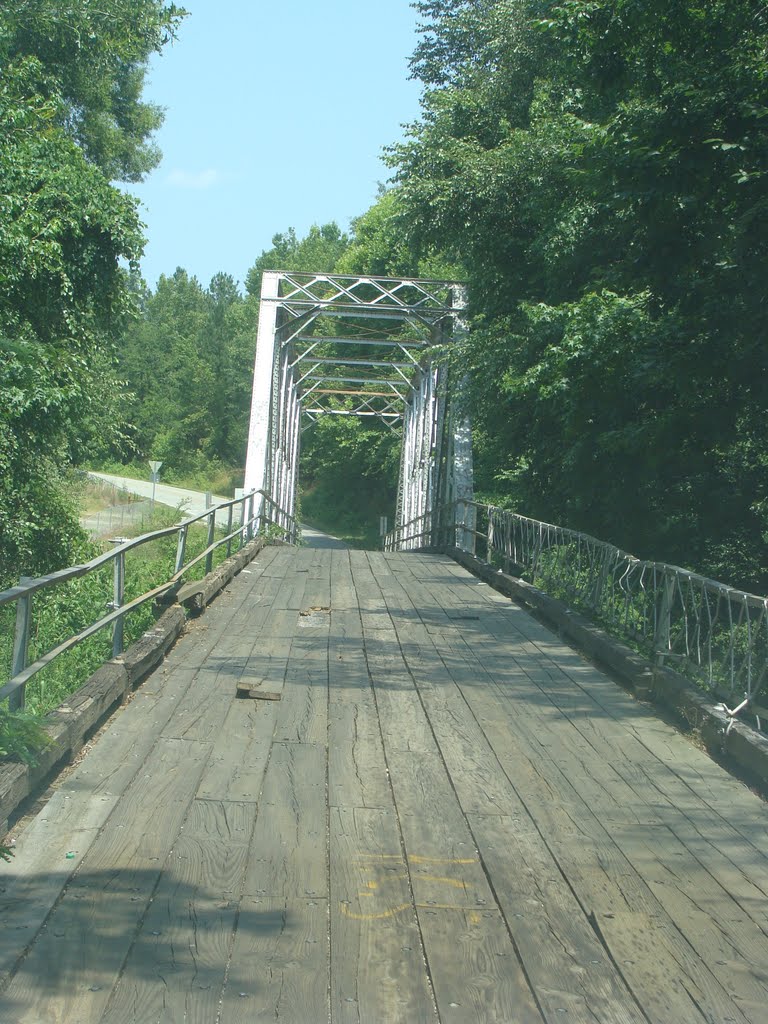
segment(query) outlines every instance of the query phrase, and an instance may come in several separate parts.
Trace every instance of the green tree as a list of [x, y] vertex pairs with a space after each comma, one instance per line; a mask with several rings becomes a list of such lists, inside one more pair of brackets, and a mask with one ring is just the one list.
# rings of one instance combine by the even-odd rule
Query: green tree
[[260, 293], [262, 273], [266, 270], [301, 271], [328, 273], [333, 271], [338, 261], [349, 245], [349, 238], [334, 221], [320, 226], [314, 224], [302, 240], [297, 237], [294, 229], [290, 228], [284, 233], [277, 233], [272, 240], [272, 248], [263, 252], [246, 275], [245, 287], [248, 293], [257, 297]]
[[101, 0], [97, 5], [87, 0], [69, 0], [65, 6], [56, 0], [16, 0], [0, 13], [0, 53], [4, 65], [29, 57], [36, 58], [44, 70], [48, 92], [57, 99], [56, 120], [79, 145], [89, 160], [101, 168], [109, 179], [136, 181], [159, 163], [160, 152], [151, 142], [151, 135], [163, 121], [162, 109], [141, 99], [148, 59], [173, 37], [186, 12], [180, 7], [157, 0]]
[[505, 493], [530, 514], [565, 520], [643, 553], [680, 562], [753, 586], [768, 586], [765, 455], [759, 427], [766, 404], [766, 310], [763, 296], [768, 242], [762, 229], [768, 198], [767, 20], [765, 10], [747, 0], [703, 4], [593, 0], [441, 0], [418, 5], [427, 25], [412, 66], [425, 84], [424, 113], [405, 143], [391, 152], [411, 246], [442, 250], [465, 267], [475, 328], [461, 365], [473, 371], [472, 410], [477, 425], [479, 481], [488, 493]]
[[[58, 484], [61, 467], [80, 456], [94, 434], [109, 436], [121, 419], [114, 376], [112, 345], [132, 311], [127, 275], [119, 261], [136, 268], [143, 243], [136, 202], [109, 184], [108, 176], [118, 170], [129, 177], [146, 165], [148, 128], [139, 109], [139, 79], [134, 75], [132, 91], [127, 89], [121, 73], [131, 63], [136, 75], [150, 53], [174, 27], [181, 12], [155, 3], [132, 4], [110, 0], [98, 10], [84, 0], [63, 7], [48, 0], [23, 2], [0, 9], [0, 263], [0, 581], [6, 586], [18, 572], [39, 573], [72, 561], [82, 540], [70, 502]], [[112, 124], [112, 142], [98, 149], [95, 127], [98, 121]], [[111, 116], [104, 107], [108, 92], [114, 105]], [[115, 16], [108, 32], [102, 18]], [[88, 81], [104, 102], [87, 91]], [[152, 17], [159, 34], [148, 31]]]
[[243, 300], [232, 276], [217, 273], [207, 290], [180, 268], [170, 278], [162, 274], [155, 292], [144, 293], [142, 318], [126, 331], [120, 346], [120, 373], [125, 377], [132, 395], [127, 413], [134, 452], [142, 458], [156, 457], [166, 462], [166, 470], [185, 475], [210, 462], [242, 467], [250, 401], [257, 303]]

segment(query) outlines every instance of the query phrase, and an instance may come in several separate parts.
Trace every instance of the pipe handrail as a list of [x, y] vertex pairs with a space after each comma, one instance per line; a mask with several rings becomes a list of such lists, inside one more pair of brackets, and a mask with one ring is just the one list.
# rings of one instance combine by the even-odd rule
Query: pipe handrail
[[[148, 602], [174, 589], [188, 571], [205, 558], [207, 571], [211, 570], [213, 551], [226, 544], [229, 555], [232, 541], [239, 537], [241, 546], [265, 525], [273, 525], [283, 530], [289, 543], [297, 543], [298, 525], [294, 517], [278, 505], [265, 490], [252, 490], [239, 497], [215, 504], [201, 513], [185, 518], [175, 525], [150, 532], [126, 541], [84, 563], [31, 579], [23, 578], [17, 585], [0, 592], [0, 607], [16, 602], [17, 609], [11, 677], [0, 689], [0, 700], [8, 699], [11, 709], [23, 708], [26, 684], [40, 671], [60, 656], [108, 626], [113, 625], [113, 657], [122, 653], [123, 643], [122, 633], [124, 617]], [[33, 597], [36, 593], [85, 576], [112, 562], [114, 568], [115, 598], [107, 614], [38, 657], [33, 663], [27, 663]], [[125, 555], [131, 550], [176, 534], [179, 539], [174, 573], [163, 583], [136, 597], [127, 603], [123, 603]], [[187, 534], [190, 528], [204, 520], [209, 522], [208, 545], [191, 559], [185, 559]], [[223, 537], [211, 541], [217, 513], [229, 511], [227, 531]], [[236, 505], [241, 507], [240, 524], [232, 531], [232, 511]]]
[[476, 555], [480, 546], [485, 563], [528, 576], [538, 587], [591, 614], [611, 631], [649, 653], [657, 670], [669, 660], [706, 689], [737, 707], [733, 712], [723, 705], [727, 715], [735, 715], [748, 707], [760, 725], [760, 715], [768, 713], [756, 700], [768, 686], [768, 597], [759, 596], [672, 564], [639, 558], [593, 536], [473, 500], [459, 500], [427, 512], [393, 529], [384, 539], [385, 551], [456, 548]]

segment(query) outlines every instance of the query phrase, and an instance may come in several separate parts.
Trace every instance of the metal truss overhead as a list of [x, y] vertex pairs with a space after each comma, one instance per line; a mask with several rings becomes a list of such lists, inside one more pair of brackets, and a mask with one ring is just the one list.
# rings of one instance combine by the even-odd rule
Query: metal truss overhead
[[472, 498], [471, 443], [467, 424], [454, 415], [448, 371], [437, 356], [462, 327], [463, 289], [453, 282], [275, 271], [263, 274], [245, 481], [246, 489], [266, 490], [290, 515], [294, 514], [301, 432], [323, 416], [364, 417], [380, 420], [393, 430], [404, 431], [397, 513], [398, 524], [455, 499]]

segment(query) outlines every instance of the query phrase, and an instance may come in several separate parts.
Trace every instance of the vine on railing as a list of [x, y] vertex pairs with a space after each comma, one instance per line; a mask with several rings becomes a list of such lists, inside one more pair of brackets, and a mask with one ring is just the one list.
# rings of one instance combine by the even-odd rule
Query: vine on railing
[[760, 729], [760, 715], [768, 716], [768, 700], [759, 703], [768, 685], [768, 598], [752, 595], [676, 566], [641, 560], [607, 543], [583, 533], [524, 517], [497, 507], [462, 501], [434, 510], [392, 531], [385, 539], [385, 550], [405, 550], [454, 547], [477, 555], [487, 563], [523, 577], [547, 593], [584, 612], [651, 658], [656, 668], [668, 664], [723, 701], [731, 723], [740, 712], [753, 714]]
[[[18, 585], [0, 593], [0, 608], [16, 603], [16, 611], [10, 679], [0, 688], [0, 701], [7, 699], [10, 710], [24, 708], [26, 685], [34, 676], [61, 655], [108, 627], [112, 627], [112, 657], [120, 656], [124, 648], [124, 622], [127, 615], [178, 586], [190, 569], [204, 561], [206, 573], [211, 572], [215, 550], [225, 545], [227, 557], [235, 544], [241, 548], [258, 533], [266, 529], [277, 532], [289, 543], [297, 543], [299, 524], [264, 491], [252, 491], [238, 498], [212, 506], [204, 512], [173, 525], [118, 544], [112, 549], [88, 562], [33, 579], [22, 577]], [[33, 631], [34, 598], [36, 594], [84, 577], [109, 571], [110, 562], [112, 570], [112, 598], [107, 607], [107, 613], [65, 639], [52, 649], [34, 654], [34, 660], [29, 661], [30, 641]], [[126, 554], [174, 534], [177, 538], [173, 573], [162, 583], [126, 602]], [[187, 554], [187, 541], [190, 529], [197, 524], [207, 525], [207, 543], [202, 551], [191, 557]], [[226, 519], [224, 535], [216, 539], [217, 515], [220, 522]]]

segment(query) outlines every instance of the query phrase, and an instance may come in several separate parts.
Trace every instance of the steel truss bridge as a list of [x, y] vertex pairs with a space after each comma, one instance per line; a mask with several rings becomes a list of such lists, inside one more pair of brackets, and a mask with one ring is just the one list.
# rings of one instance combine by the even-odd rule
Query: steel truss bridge
[[324, 416], [364, 417], [383, 421], [391, 430], [402, 430], [402, 449], [396, 515], [396, 527], [456, 503], [472, 501], [472, 453], [469, 423], [457, 408], [458, 390], [448, 367], [447, 350], [463, 330], [464, 289], [459, 283], [443, 281], [277, 271], [263, 274], [244, 489], [265, 491], [291, 517], [295, 511], [301, 433]]
[[[17, 1024], [145, 1024], [149, 1021], [367, 1024], [765, 1024], [768, 1001], [768, 812], [761, 798], [724, 769], [738, 763], [767, 792], [768, 601], [668, 565], [643, 561], [589, 536], [469, 500], [472, 453], [445, 358], [461, 329], [462, 289], [450, 283], [276, 273], [264, 279], [246, 492], [170, 526], [118, 544], [90, 560], [0, 591], [0, 632], [15, 604], [10, 678], [0, 689], [16, 708], [40, 696], [50, 662], [111, 626], [113, 657], [47, 717], [50, 744], [32, 765], [0, 758], [0, 822], [13, 819], [15, 858], [0, 865], [0, 1021]], [[398, 524], [381, 552], [348, 550], [342, 542], [297, 545], [293, 508], [301, 429], [324, 415], [376, 417], [404, 435]], [[164, 612], [133, 644], [124, 645], [124, 617], [161, 597]], [[175, 542], [174, 574], [148, 582], [145, 546]], [[519, 598], [616, 671], [634, 692], [627, 691], [517, 602]], [[693, 725], [716, 758], [652, 710], [654, 693]], [[26, 822], [18, 817], [62, 766], [69, 766]], [[53, 612], [61, 631], [44, 651], [41, 625]], [[283, 524], [280, 544], [254, 534]], [[598, 630], [573, 613], [574, 606], [600, 621]], [[610, 632], [635, 648], [612, 646]]]

